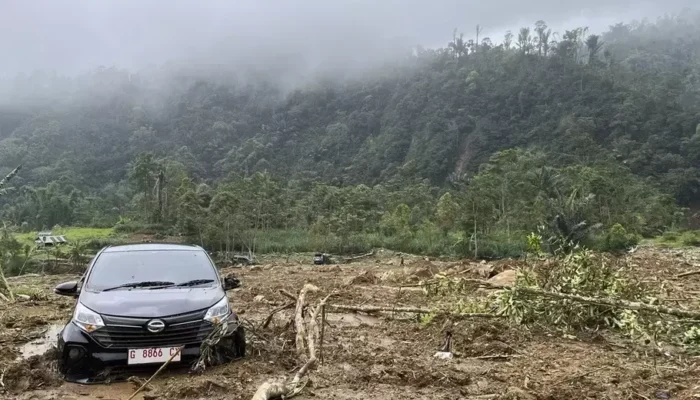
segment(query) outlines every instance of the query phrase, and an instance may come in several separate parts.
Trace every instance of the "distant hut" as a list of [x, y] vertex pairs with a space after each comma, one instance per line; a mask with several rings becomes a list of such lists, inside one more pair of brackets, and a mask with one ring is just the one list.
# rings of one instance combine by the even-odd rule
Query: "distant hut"
[[66, 238], [62, 235], [53, 235], [51, 231], [42, 231], [37, 234], [35, 238], [35, 243], [37, 247], [51, 247], [61, 245], [67, 243]]

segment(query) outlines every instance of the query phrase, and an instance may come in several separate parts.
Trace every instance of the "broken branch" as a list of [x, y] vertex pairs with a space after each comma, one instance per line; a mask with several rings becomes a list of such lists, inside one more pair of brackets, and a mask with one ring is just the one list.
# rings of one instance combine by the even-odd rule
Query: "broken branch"
[[681, 278], [694, 275], [700, 275], [700, 270], [695, 270], [697, 271], [690, 271], [676, 275], [676, 278]]
[[700, 319], [700, 312], [679, 309], [658, 305], [649, 305], [644, 303], [608, 298], [595, 298], [576, 295], [553, 292], [526, 287], [517, 287], [512, 289], [513, 291], [531, 295], [547, 297], [574, 301], [586, 304], [607, 306], [639, 311], [644, 311], [675, 316], [681, 318], [696, 319]]
[[283, 289], [279, 290], [279, 293], [283, 295], [286, 297], [287, 297], [292, 300], [296, 303], [298, 298], [298, 297]]
[[263, 329], [267, 328], [267, 327], [273, 319], [274, 315], [280, 311], [287, 309], [293, 308], [295, 307], [295, 303], [290, 303], [283, 306], [277, 308], [273, 310], [269, 316], [267, 317], [262, 326]]
[[139, 393], [158, 375], [173, 359], [175, 357], [181, 352], [184, 346], [180, 346], [176, 352], [170, 356], [170, 358], [164, 362], [162, 366], [145, 382], [126, 400], [131, 400]]

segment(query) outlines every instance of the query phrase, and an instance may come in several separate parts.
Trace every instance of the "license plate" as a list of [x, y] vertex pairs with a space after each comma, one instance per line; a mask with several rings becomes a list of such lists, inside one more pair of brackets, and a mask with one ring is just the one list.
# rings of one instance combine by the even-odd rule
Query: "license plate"
[[[128, 351], [128, 364], [164, 363], [166, 361], [174, 354], [178, 351], [179, 347], [165, 347], [163, 348], [131, 349]], [[179, 352], [171, 361], [172, 362], [180, 361], [181, 355]]]

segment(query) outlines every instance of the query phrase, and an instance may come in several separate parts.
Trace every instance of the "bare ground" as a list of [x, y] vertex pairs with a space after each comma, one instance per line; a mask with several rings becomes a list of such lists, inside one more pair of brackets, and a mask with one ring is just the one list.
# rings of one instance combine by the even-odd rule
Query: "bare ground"
[[[499, 320], [479, 319], [455, 322], [453, 330], [455, 359], [442, 360], [433, 357], [443, 344], [445, 321], [437, 317], [429, 323], [397, 315], [328, 314], [323, 351], [323, 361], [298, 399], [597, 399], [700, 399], [700, 360], [669, 346], [663, 353], [610, 332], [572, 336], [543, 329], [528, 329]], [[160, 376], [136, 399], [249, 399], [259, 384], [271, 377], [288, 375], [300, 367], [295, 355], [292, 328], [285, 328], [292, 316], [290, 311], [277, 313], [267, 329], [260, 326], [273, 309], [290, 301], [280, 293], [281, 288], [295, 294], [307, 282], [320, 287], [312, 301], [333, 292], [330, 303], [360, 305], [434, 307], [437, 300], [427, 297], [415, 287], [404, 287], [437, 272], [482, 278], [519, 266], [519, 261], [503, 261], [490, 264], [426, 261], [419, 258], [406, 258], [406, 266], [399, 265], [399, 258], [387, 251], [377, 257], [347, 265], [321, 267], [273, 260], [263, 266], [224, 269], [240, 278], [243, 286], [229, 294], [233, 305], [249, 325], [247, 358], [208, 369], [201, 375], [189, 375], [186, 370], [172, 370]], [[11, 278], [13, 288], [34, 288], [33, 300], [0, 306], [0, 399], [127, 399], [139, 385], [138, 380], [98, 385], [65, 384], [54, 372], [51, 334], [70, 317], [74, 300], [50, 294], [55, 283], [75, 279], [75, 275]], [[676, 307], [700, 309], [700, 274], [676, 279], [677, 274], [700, 268], [700, 251], [644, 248], [628, 256], [628, 263], [655, 291], [662, 301]], [[475, 291], [473, 297], [485, 296], [484, 291]]]

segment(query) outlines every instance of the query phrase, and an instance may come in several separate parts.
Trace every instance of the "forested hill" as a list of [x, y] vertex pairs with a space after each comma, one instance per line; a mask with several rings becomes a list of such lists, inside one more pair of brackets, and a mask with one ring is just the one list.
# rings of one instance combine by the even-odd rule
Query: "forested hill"
[[[223, 74], [208, 77], [169, 70], [135, 73], [107, 67], [73, 79], [38, 73], [3, 82], [0, 116], [0, 166], [6, 171], [24, 164], [14, 184], [35, 189], [53, 185], [53, 191], [99, 203], [102, 209], [123, 211], [135, 192], [128, 178], [133, 160], [143, 152], [181, 164], [195, 181], [214, 184], [233, 174], [245, 177], [264, 170], [277, 179], [345, 185], [420, 182], [427, 179], [431, 186], [444, 187], [474, 175], [497, 151], [519, 147], [544, 152], [548, 167], [610, 165], [630, 171], [645, 185], [673, 196], [681, 206], [694, 206], [700, 199], [700, 13], [686, 13], [682, 17], [664, 18], [654, 23], [618, 24], [598, 37], [580, 28], [554, 34], [543, 22], [502, 37], [476, 41], [456, 35], [444, 49], [417, 49], [401, 60], [353, 79], [318, 81], [290, 90], [262, 80], [233, 80]], [[11, 209], [18, 224], [27, 212]]]

